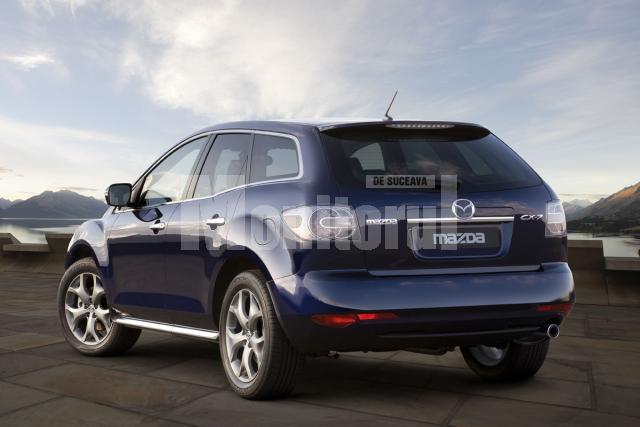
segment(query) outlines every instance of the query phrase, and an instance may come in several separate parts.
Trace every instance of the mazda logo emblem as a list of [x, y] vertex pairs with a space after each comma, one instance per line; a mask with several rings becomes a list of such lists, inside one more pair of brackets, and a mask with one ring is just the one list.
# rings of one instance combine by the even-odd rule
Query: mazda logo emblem
[[456, 217], [460, 219], [465, 220], [472, 218], [475, 213], [475, 208], [474, 203], [467, 199], [458, 199], [453, 202], [451, 210]]

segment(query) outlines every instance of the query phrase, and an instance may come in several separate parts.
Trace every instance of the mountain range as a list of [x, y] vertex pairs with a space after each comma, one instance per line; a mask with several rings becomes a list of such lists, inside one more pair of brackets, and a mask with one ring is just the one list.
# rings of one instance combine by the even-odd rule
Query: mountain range
[[92, 197], [87, 197], [71, 191], [64, 190], [60, 191], [47, 191], [23, 201], [10, 202], [5, 199], [0, 199], [9, 203], [3, 203], [7, 208], [0, 208], [0, 218], [35, 218], [74, 219], [99, 218], [103, 215], [107, 208], [105, 203]]
[[569, 221], [568, 226], [570, 231], [607, 232], [635, 231], [640, 231], [640, 181], [592, 204], [576, 212], [571, 215], [567, 215]]
[[562, 203], [567, 218], [572, 218], [578, 215], [584, 209], [592, 204], [592, 202], [586, 199], [575, 199], [570, 201]]
[[[592, 204], [587, 200], [578, 199], [563, 203], [568, 221], [569, 231], [602, 232], [640, 231], [640, 181]], [[104, 202], [95, 198], [84, 196], [68, 190], [61, 191], [46, 191], [41, 194], [25, 200], [11, 201], [0, 197], [0, 218], [51, 218], [60, 219], [83, 218], [100, 218], [108, 207]]]
[[9, 207], [14, 204], [19, 202], [23, 200], [19, 200], [13, 201], [6, 199], [0, 197], [0, 211]]

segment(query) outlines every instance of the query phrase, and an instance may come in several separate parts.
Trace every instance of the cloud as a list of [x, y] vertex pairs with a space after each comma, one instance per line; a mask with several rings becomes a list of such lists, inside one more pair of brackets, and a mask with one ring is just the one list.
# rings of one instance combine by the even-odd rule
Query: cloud
[[[108, 120], [116, 116], [108, 113], [124, 104], [137, 106], [135, 117], [118, 127], [147, 127], [150, 139], [157, 141], [178, 129], [194, 129], [202, 124], [229, 120], [332, 116], [382, 116], [395, 88], [400, 90], [391, 115], [398, 118], [471, 121], [486, 125], [512, 145], [559, 191], [606, 193], [639, 179], [635, 160], [640, 154], [635, 126], [640, 110], [640, 58], [637, 54], [639, 2], [566, 2], [552, 8], [500, 2], [394, 2], [392, 11], [384, 1], [301, 2], [297, 1], [250, 2], [239, 0], [184, 1], [114, 0], [108, 2], [59, 0], [42, 1], [22, 0], [26, 15], [24, 38], [8, 52], [53, 52], [53, 63], [39, 65], [52, 68], [68, 66], [75, 84], [69, 93], [72, 107], [95, 104]], [[36, 124], [20, 132], [68, 147], [87, 147], [91, 141], [108, 144], [121, 143], [121, 137], [83, 129], [87, 116], [79, 113], [76, 128], [45, 127], [51, 138]], [[9, 70], [4, 77], [13, 89], [19, 81], [27, 91], [33, 84], [30, 74]], [[138, 159], [158, 145], [150, 143], [135, 153]], [[115, 156], [101, 147], [103, 157], [116, 161]], [[87, 86], [105, 88], [98, 97]], [[56, 185], [69, 186], [79, 181], [66, 181]], [[67, 151], [74, 162], [78, 153]]]
[[[637, 138], [637, 118], [640, 114], [640, 105], [637, 100], [640, 95], [640, 58], [629, 54], [636, 49], [634, 40], [619, 40], [607, 37], [596, 40], [573, 41], [559, 45], [551, 53], [532, 60], [521, 77], [510, 85], [510, 92], [519, 96], [533, 107], [533, 111], [519, 126], [505, 133], [510, 138], [526, 141], [525, 151], [532, 157], [534, 166], [543, 172], [552, 174], [561, 184], [579, 183], [590, 192], [604, 192], [609, 190], [611, 182], [631, 182], [636, 182], [640, 178], [633, 152], [640, 154], [634, 142]], [[548, 153], [544, 157], [538, 153]]]
[[24, 9], [33, 14], [44, 12], [50, 16], [54, 16], [57, 9], [67, 10], [74, 16], [76, 15], [76, 11], [81, 7], [93, 2], [90, 0], [21, 0], [21, 3]]
[[13, 169], [7, 167], [1, 166], [0, 167], [0, 181], [4, 178], [11, 177], [22, 177], [24, 176], [20, 173], [15, 172]]
[[62, 191], [84, 192], [95, 192], [98, 190], [95, 188], [71, 186], [69, 187], [59, 187], [58, 189]]
[[[0, 115], [0, 137], [9, 145], [21, 140], [33, 143], [49, 141], [66, 141], [67, 143], [88, 142], [95, 144], [103, 144], [114, 145], [127, 144], [129, 141], [125, 138], [105, 133], [89, 130], [57, 126], [42, 125], [16, 120], [6, 117]], [[47, 153], [52, 154], [49, 150]]]
[[28, 123], [8, 118], [0, 115], [0, 139], [2, 147], [3, 170], [9, 170], [20, 164], [21, 178], [15, 174], [3, 174], [0, 183], [0, 195], [14, 199], [21, 190], [38, 193], [46, 189], [66, 188], [101, 195], [97, 189], [106, 188], [110, 183], [130, 180], [154, 159], [139, 152], [136, 145], [121, 137], [106, 133], [58, 126]]
[[30, 70], [46, 65], [54, 64], [56, 62], [50, 54], [46, 53], [31, 53], [33, 54], [15, 55], [7, 55], [3, 57], [4, 60], [11, 63], [16, 66], [25, 70]]
[[[423, 7], [415, 4], [413, 9], [399, 8], [391, 16], [383, 12], [383, 5], [349, 1], [336, 3], [329, 7], [324, 2], [306, 3], [302, 8], [299, 2], [279, 2], [277, 10], [270, 4], [235, 1], [190, 2], [187, 6], [173, 2], [127, 2], [110, 2], [108, 11], [134, 28], [123, 49], [119, 64], [121, 81], [140, 82], [145, 93], [159, 105], [175, 109], [187, 109], [198, 115], [219, 121], [244, 118], [276, 118], [325, 116], [340, 113], [361, 114], [382, 92], [385, 103], [393, 92], [390, 88], [380, 90], [396, 67], [404, 67], [416, 52], [429, 53], [432, 38], [427, 37], [439, 16], [439, 8], [433, 5], [417, 26], [413, 15]], [[379, 31], [386, 24], [387, 34]]]

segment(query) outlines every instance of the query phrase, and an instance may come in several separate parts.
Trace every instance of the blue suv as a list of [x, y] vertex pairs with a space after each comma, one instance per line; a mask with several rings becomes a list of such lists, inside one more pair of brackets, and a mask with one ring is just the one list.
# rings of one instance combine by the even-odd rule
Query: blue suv
[[549, 344], [575, 302], [573, 279], [567, 263], [566, 223], [562, 206], [554, 192], [517, 154], [484, 127], [465, 122], [384, 121], [262, 121], [227, 123], [204, 129], [186, 138], [157, 160], [134, 184], [111, 184], [105, 195], [110, 207], [101, 219], [86, 222], [73, 234], [58, 294], [59, 317], [67, 341], [80, 352], [91, 356], [116, 355], [132, 347], [143, 329], [218, 342], [225, 371], [232, 389], [243, 397], [257, 399], [284, 396], [291, 392], [305, 357], [333, 355], [337, 352], [405, 350], [440, 355], [459, 347], [470, 368], [483, 378], [500, 381], [525, 379], [535, 374], [544, 362]]

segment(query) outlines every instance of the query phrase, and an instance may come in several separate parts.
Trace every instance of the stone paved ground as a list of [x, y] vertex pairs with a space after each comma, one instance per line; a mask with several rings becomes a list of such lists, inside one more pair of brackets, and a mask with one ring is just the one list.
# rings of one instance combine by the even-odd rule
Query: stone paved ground
[[465, 366], [459, 352], [437, 357], [404, 352], [343, 354], [339, 360], [324, 358], [308, 360], [304, 376], [291, 399], [271, 402], [249, 402], [236, 397], [226, 385], [216, 345], [145, 332], [138, 343], [127, 355], [113, 358], [89, 358], [79, 355], [62, 341], [56, 318], [55, 299], [58, 276], [0, 272], [0, 425], [235, 425], [381, 425], [396, 426], [426, 424], [466, 426], [519, 425], [640, 426], [640, 309], [589, 305], [578, 306], [564, 326], [561, 338], [553, 342], [547, 362], [536, 378], [522, 384], [489, 384], [481, 382]]

